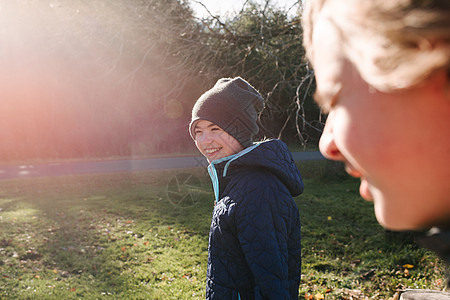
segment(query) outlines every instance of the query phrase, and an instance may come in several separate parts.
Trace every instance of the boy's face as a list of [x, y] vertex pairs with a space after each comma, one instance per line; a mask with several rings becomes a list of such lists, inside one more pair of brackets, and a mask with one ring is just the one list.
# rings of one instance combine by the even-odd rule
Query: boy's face
[[350, 62], [345, 59], [340, 48], [339, 34], [329, 21], [321, 19], [316, 22], [313, 40], [314, 54], [313, 63], [317, 82], [316, 101], [330, 113], [319, 145], [321, 151], [327, 158], [345, 162], [347, 171], [350, 175], [361, 178], [360, 193], [364, 199], [374, 201], [376, 217], [383, 226], [396, 230], [415, 229], [450, 221], [450, 97], [445, 91], [447, 79], [444, 71], [434, 76], [419, 87], [392, 93], [384, 93], [370, 88]]
[[244, 149], [239, 142], [220, 127], [206, 120], [199, 120], [195, 125], [194, 129], [194, 133], [195, 143], [200, 152], [207, 158], [208, 162], [232, 155], [239, 152]]

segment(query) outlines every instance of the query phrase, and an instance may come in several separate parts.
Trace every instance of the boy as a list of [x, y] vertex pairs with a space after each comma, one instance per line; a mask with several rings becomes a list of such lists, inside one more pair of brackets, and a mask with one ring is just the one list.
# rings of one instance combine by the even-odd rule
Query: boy
[[263, 100], [258, 91], [242, 78], [221, 78], [215, 86], [200, 97], [194, 106], [190, 126], [190, 132], [199, 151], [207, 158], [209, 163], [208, 170], [212, 180], [215, 197], [215, 204], [209, 237], [206, 299], [298, 299], [301, 265], [300, 222], [298, 209], [292, 197], [300, 195], [304, 189], [300, 174], [286, 145], [277, 139], [253, 144], [253, 138], [258, 131], [257, 121], [258, 113], [263, 109]]
[[[315, 99], [329, 115], [319, 145], [321, 152], [329, 159], [343, 161], [349, 174], [361, 178], [360, 193], [363, 198], [374, 202], [376, 218], [382, 226], [392, 230], [420, 230], [434, 227], [425, 242], [448, 263], [450, 262], [450, 148], [450, 2], [438, 0], [423, 1], [403, 0], [345, 0], [308, 0], [303, 15], [304, 43], [310, 62], [314, 65], [317, 87]], [[416, 299], [434, 299], [434, 292], [425, 295], [422, 290]], [[450, 299], [450, 294], [442, 294], [443, 299]]]

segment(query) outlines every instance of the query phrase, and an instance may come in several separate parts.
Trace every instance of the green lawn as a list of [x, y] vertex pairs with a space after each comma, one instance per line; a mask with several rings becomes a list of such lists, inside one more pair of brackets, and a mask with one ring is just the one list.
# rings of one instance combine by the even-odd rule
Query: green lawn
[[[205, 284], [208, 234], [213, 201], [210, 184], [205, 171], [196, 169], [167, 171], [5, 180], [0, 182], [0, 299], [203, 299]], [[434, 255], [414, 245], [409, 235], [387, 234], [376, 222], [371, 204], [363, 201], [358, 195], [357, 180], [342, 176], [335, 167], [324, 161], [299, 164], [305, 181], [305, 193], [296, 199], [302, 219], [303, 265], [300, 299], [386, 299], [393, 296], [396, 290], [402, 287], [443, 289], [444, 267]], [[177, 181], [181, 191], [177, 195]]]

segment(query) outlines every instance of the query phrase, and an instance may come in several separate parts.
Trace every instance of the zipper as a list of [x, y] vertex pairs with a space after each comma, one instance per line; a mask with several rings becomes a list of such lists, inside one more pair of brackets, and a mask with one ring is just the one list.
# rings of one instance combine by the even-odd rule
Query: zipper
[[233, 161], [248, 153], [260, 145], [262, 143], [255, 143], [254, 145], [247, 148], [236, 154], [231, 155], [223, 158], [218, 159], [213, 161], [208, 165], [207, 169], [212, 181], [214, 194], [215, 196], [215, 204], [217, 204], [219, 200], [219, 183], [217, 171], [215, 167], [215, 165], [228, 160], [224, 168], [222, 176], [225, 177], [227, 174], [228, 169], [232, 161]]

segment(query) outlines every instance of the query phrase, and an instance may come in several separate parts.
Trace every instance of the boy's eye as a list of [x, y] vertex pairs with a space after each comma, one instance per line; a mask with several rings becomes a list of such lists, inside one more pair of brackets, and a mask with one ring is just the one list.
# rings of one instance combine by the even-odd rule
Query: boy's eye
[[223, 129], [218, 126], [213, 126], [210, 128], [211, 132], [218, 132], [222, 130]]
[[331, 105], [320, 105], [320, 113], [326, 115], [330, 113], [332, 107], [329, 106]]
[[338, 100], [339, 93], [334, 93], [331, 97], [327, 97], [319, 94], [320, 93], [316, 93], [315, 92], [314, 97], [315, 102], [319, 105], [322, 114], [329, 114], [336, 104]]

